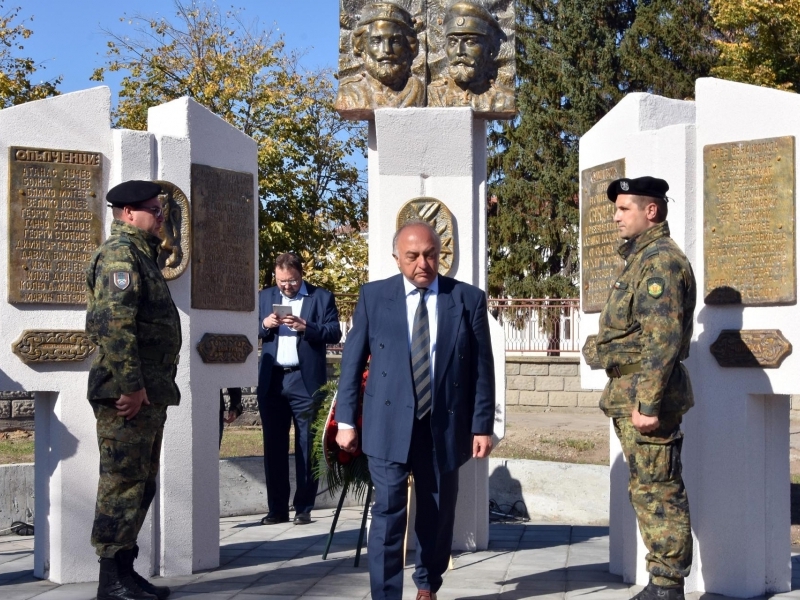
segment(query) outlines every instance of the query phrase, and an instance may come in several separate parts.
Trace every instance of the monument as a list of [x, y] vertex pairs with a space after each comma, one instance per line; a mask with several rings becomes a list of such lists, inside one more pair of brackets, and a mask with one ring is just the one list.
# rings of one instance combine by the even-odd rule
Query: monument
[[[167, 192], [161, 199], [168, 217], [159, 261], [179, 311], [183, 334], [177, 381], [182, 397], [181, 406], [171, 409], [165, 430], [158, 494], [139, 538], [138, 570], [145, 574], [182, 575], [219, 565], [219, 496], [207, 492], [218, 488], [218, 388], [256, 384], [255, 277], [257, 254], [255, 243], [257, 159], [254, 141], [186, 97], [149, 110], [147, 131], [112, 130], [109, 88], [100, 87], [0, 110], [0, 218], [0, 276], [8, 289], [0, 304], [0, 321], [8, 351], [0, 354], [0, 390], [35, 391], [35, 512], [34, 575], [60, 583], [97, 580], [97, 558], [88, 540], [93, 520], [99, 458], [92, 410], [86, 397], [88, 368], [95, 348], [85, 334], [85, 262], [110, 229], [111, 213], [104, 200], [107, 189], [127, 179], [156, 179]], [[196, 285], [198, 273], [214, 281], [214, 295]], [[232, 239], [221, 243], [222, 232]]]
[[[382, 279], [398, 272], [390, 251], [395, 230], [405, 220], [420, 218], [430, 223], [441, 235], [443, 243], [440, 272], [486, 290], [487, 285], [486, 206], [486, 169], [487, 153], [486, 122], [487, 118], [512, 118], [516, 113], [513, 102], [513, 87], [502, 87], [507, 94], [501, 103], [495, 78], [502, 64], [508, 83], [513, 86], [513, 1], [507, 0], [492, 3], [497, 14], [490, 13], [483, 1], [388, 0], [384, 1], [340, 0], [340, 85], [336, 106], [343, 118], [369, 120], [368, 186], [369, 198], [369, 271], [371, 280]], [[480, 550], [489, 547], [488, 460], [471, 460], [460, 469], [458, 508], [453, 544], [455, 550]], [[404, 90], [416, 89], [415, 76], [422, 84], [423, 99], [410, 103], [397, 102], [398, 95], [386, 90], [368, 97], [354, 91], [368, 80], [373, 88], [381, 82], [378, 71], [369, 66], [369, 51], [375, 60], [385, 59], [386, 71], [402, 72], [389, 54], [393, 39], [398, 57], [403, 47], [419, 46], [413, 59], [408, 51], [404, 55], [410, 67]], [[496, 443], [504, 436], [505, 355], [503, 330], [494, 319], [490, 319], [497, 385], [495, 431]], [[467, 100], [443, 93], [435, 108], [430, 102], [430, 87], [425, 101], [425, 73], [428, 68], [440, 78], [457, 77], [466, 88], [473, 84]], [[456, 41], [449, 55], [445, 49], [448, 34]], [[445, 68], [447, 55], [452, 58], [453, 73]], [[474, 55], [464, 56], [466, 46], [474, 50]], [[390, 88], [393, 80], [385, 79], [382, 86]], [[391, 23], [394, 37], [388, 34]], [[378, 36], [379, 24], [384, 33]]]
[[[599, 388], [605, 384], [605, 373], [592, 369], [591, 336], [597, 332], [596, 299], [592, 294], [608, 276], [597, 235], [602, 235], [602, 215], [593, 211], [594, 184], [611, 164], [624, 169], [620, 176], [635, 177], [647, 174], [668, 180], [670, 187], [669, 219], [671, 234], [693, 264], [700, 292], [689, 359], [684, 363], [691, 373], [696, 405], [685, 415], [684, 474], [691, 510], [695, 557], [685, 592], [713, 592], [738, 598], [791, 590], [789, 475], [789, 395], [800, 392], [796, 376], [800, 359], [792, 349], [800, 335], [797, 301], [795, 141], [800, 133], [800, 99], [796, 94], [714, 79], [699, 79], [694, 101], [677, 101], [647, 94], [630, 94], [593, 127], [580, 141], [582, 270], [581, 287], [583, 298], [581, 336], [586, 341], [581, 369], [582, 387]], [[647, 583], [643, 548], [627, 497], [627, 471], [615, 436], [611, 432], [610, 566], [628, 582]]]

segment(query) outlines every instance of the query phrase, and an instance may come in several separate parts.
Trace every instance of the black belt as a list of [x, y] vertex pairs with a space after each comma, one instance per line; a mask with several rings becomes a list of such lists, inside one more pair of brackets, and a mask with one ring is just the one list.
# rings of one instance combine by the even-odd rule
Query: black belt
[[609, 378], [620, 378], [621, 376], [636, 373], [641, 371], [641, 362], [620, 366], [616, 366], [604, 369], [606, 373]]
[[179, 361], [179, 355], [177, 354], [164, 353], [155, 349], [145, 348], [139, 348], [138, 352], [140, 359], [150, 362], [152, 362], [164, 364], [177, 365]]
[[272, 369], [280, 371], [284, 373], [289, 373], [297, 371], [300, 369], [300, 366], [296, 366], [286, 367], [279, 365], [274, 365]]

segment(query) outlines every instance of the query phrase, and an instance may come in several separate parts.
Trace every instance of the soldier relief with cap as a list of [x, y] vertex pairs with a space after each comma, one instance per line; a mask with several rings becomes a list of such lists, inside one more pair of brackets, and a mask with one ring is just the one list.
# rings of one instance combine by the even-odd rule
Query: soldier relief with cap
[[428, 87], [428, 105], [432, 107], [471, 106], [477, 113], [487, 113], [494, 118], [511, 118], [515, 113], [514, 89], [498, 81], [498, 58], [502, 43], [508, 40], [496, 17], [478, 1], [458, 0], [449, 5], [443, 19], [444, 51], [448, 67]]
[[598, 357], [609, 379], [601, 397], [600, 407], [612, 420], [629, 468], [629, 493], [647, 551], [646, 562], [650, 577], [649, 585], [633, 598], [637, 600], [683, 600], [683, 581], [690, 571], [692, 562], [692, 542], [688, 498], [681, 474], [682, 416], [695, 404], [688, 372], [682, 363], [689, 355], [696, 298], [696, 283], [692, 268], [686, 256], [671, 238], [667, 221], [667, 181], [646, 176], [614, 180], [607, 188], [607, 197], [615, 204], [614, 221], [622, 241], [618, 251], [626, 262], [613, 284], [601, 314], [596, 344]]
[[100, 452], [100, 473], [91, 542], [100, 558], [100, 572], [97, 600], [163, 600], [171, 593], [167, 587], [153, 585], [134, 571], [133, 563], [138, 553], [137, 537], [155, 494], [160, 452], [167, 407], [179, 403], [180, 395], [175, 379], [182, 338], [179, 315], [157, 261], [164, 215], [160, 199], [161, 186], [149, 181], [126, 181], [109, 190], [106, 197], [114, 216], [109, 237], [92, 255], [86, 270], [87, 296], [86, 331], [98, 349], [89, 374], [88, 397], [97, 421], [97, 441]]

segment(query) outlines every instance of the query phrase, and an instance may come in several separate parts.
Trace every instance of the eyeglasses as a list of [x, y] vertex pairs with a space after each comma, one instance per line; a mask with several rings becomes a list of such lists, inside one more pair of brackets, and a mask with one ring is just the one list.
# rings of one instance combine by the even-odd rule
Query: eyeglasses
[[159, 206], [159, 207], [152, 206], [146, 207], [129, 205], [130, 210], [142, 210], [150, 212], [156, 219], [161, 218], [164, 214], [163, 208]]
[[280, 286], [287, 286], [285, 285], [293, 286], [297, 285], [299, 283], [297, 280], [291, 279], [293, 280], [276, 280], [277, 284]]

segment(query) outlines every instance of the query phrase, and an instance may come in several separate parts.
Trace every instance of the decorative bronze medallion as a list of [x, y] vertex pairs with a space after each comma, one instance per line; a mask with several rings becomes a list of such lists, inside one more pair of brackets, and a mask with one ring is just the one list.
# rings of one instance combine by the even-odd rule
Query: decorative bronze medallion
[[582, 349], [582, 354], [588, 366], [594, 370], [601, 368], [601, 364], [596, 347], [596, 343], [597, 335], [591, 335], [586, 338], [585, 343]]
[[780, 330], [722, 330], [716, 341], [711, 344], [710, 350], [720, 366], [725, 367], [756, 368], [779, 368], [782, 362], [792, 351], [792, 345], [782, 334]]
[[10, 147], [9, 152], [8, 255], [8, 301], [12, 303], [35, 304], [85, 305], [85, 268], [93, 252], [102, 241], [102, 224], [105, 211], [103, 196], [103, 156], [99, 152], [18, 147]]
[[64, 362], [79, 362], [84, 360], [95, 351], [96, 347], [83, 330], [54, 330], [50, 331], [34, 330], [25, 330], [19, 339], [12, 344], [12, 351], [22, 360], [27, 363]]
[[249, 355], [253, 351], [253, 347], [248, 338], [242, 334], [216, 334], [206, 333], [197, 345], [197, 349], [204, 363], [244, 363]]
[[584, 313], [599, 313], [605, 304], [616, 274], [624, 263], [617, 251], [619, 239], [613, 218], [615, 207], [614, 203], [610, 202], [606, 194], [608, 186], [611, 182], [625, 176], [625, 159], [620, 159], [587, 169], [581, 172], [581, 212], [580, 225], [581, 247], [581, 307]]
[[397, 230], [408, 220], [422, 220], [431, 225], [440, 236], [442, 245], [439, 263], [439, 273], [446, 276], [450, 274], [457, 257], [457, 249], [455, 238], [455, 233], [452, 214], [443, 202], [431, 197], [418, 197], [407, 202], [400, 210], [397, 217]]
[[191, 250], [191, 223], [189, 202], [183, 191], [171, 182], [156, 179], [155, 183], [161, 186], [164, 193], [159, 195], [164, 215], [164, 221], [162, 227], [163, 240], [161, 244], [158, 259], [158, 263], [162, 273], [166, 280], [176, 279], [184, 273], [190, 262]]

